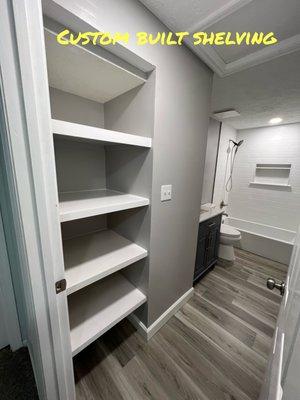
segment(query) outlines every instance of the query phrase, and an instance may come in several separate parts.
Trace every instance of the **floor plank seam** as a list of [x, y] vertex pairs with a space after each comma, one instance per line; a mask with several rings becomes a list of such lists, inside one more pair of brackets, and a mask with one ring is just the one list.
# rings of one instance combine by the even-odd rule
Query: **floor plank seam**
[[272, 350], [272, 340], [277, 315], [279, 310], [281, 298], [265, 289], [265, 281], [270, 276], [284, 278], [286, 266], [271, 261], [241, 250], [236, 250], [237, 260], [232, 266], [217, 266], [195, 285], [194, 295], [160, 330], [150, 341], [144, 342], [135, 329], [126, 319], [122, 321], [75, 358], [74, 365], [76, 384], [77, 400], [250, 400], [258, 400], [260, 390], [269, 354]]

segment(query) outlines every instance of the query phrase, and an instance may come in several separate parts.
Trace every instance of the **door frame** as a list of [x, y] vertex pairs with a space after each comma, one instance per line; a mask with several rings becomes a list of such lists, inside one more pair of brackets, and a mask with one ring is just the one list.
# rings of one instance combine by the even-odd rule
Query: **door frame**
[[1, 18], [0, 55], [1, 78], [6, 126], [0, 141], [4, 159], [5, 171], [13, 217], [13, 225], [17, 238], [16, 245], [22, 265], [20, 269], [24, 295], [26, 318], [26, 339], [31, 356], [40, 398], [52, 400], [75, 400], [75, 393], [66, 291], [57, 295], [55, 291], [55, 282], [64, 278], [64, 268], [58, 209], [58, 197], [57, 193], [48, 83], [44, 42], [41, 0], [0, 0]]

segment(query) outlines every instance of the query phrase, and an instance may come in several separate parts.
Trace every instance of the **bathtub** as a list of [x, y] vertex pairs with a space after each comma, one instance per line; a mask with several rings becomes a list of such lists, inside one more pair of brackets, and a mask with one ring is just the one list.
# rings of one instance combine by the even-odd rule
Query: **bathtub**
[[235, 246], [240, 248], [259, 255], [285, 264], [289, 264], [290, 259], [295, 238], [296, 232], [258, 223], [231, 217], [225, 218], [225, 223], [236, 228], [241, 232], [242, 236], [240, 243]]

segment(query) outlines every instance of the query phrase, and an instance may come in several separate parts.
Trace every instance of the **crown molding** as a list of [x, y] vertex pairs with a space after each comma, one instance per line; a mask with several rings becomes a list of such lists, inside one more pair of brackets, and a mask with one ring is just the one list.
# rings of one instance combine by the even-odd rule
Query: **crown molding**
[[[268, 46], [262, 49], [256, 51], [232, 62], [226, 63], [212, 46], [200, 46], [196, 48], [193, 45], [191, 40], [187, 39], [186, 44], [215, 72], [221, 77], [224, 77], [260, 64], [264, 63], [281, 56], [300, 50], [300, 34], [297, 34], [274, 45]], [[188, 30], [190, 32], [204, 31], [206, 29], [253, 1], [254, 0], [232, 0], [214, 12], [210, 14], [200, 22], [191, 26]]]
[[192, 25], [188, 28], [187, 29], [188, 32], [193, 32], [202, 31], [214, 24], [225, 18], [244, 6], [253, 1], [254, 0], [231, 0], [230, 2], [226, 3], [226, 4], [215, 11], [211, 13], [200, 21], [199, 22]]
[[[200, 21], [185, 29], [185, 30], [191, 34], [185, 38], [184, 43], [218, 75], [221, 77], [225, 77], [257, 65], [264, 63], [281, 56], [300, 50], [300, 34], [295, 35], [276, 44], [265, 47], [232, 62], [226, 63], [213, 47], [208, 45], [205, 46], [201, 45], [195, 47], [191, 38], [195, 32], [205, 31], [211, 26], [232, 14], [241, 8], [252, 2], [254, 0], [230, 0], [224, 5], [211, 13]], [[172, 31], [176, 32], [176, 26], [168, 26]], [[143, 3], [147, 8], [147, 1], [143, 0], [139, 0]]]
[[300, 50], [300, 34], [297, 34], [274, 45], [269, 46], [254, 52], [235, 61], [225, 64], [226, 65], [224, 73], [224, 77], [232, 74], [260, 64], [264, 63], [281, 56], [295, 52]]
[[224, 76], [224, 72], [226, 69], [226, 64], [223, 60], [211, 46], [194, 46], [192, 37], [187, 37], [184, 42], [196, 55], [215, 72], [220, 76]]
[[254, 52], [237, 60], [227, 63], [221, 58], [213, 47], [209, 46], [201, 46], [195, 47], [192, 43], [187, 41], [187, 43], [200, 58], [215, 72], [221, 77], [224, 77], [260, 64], [267, 62], [284, 55], [300, 50], [300, 34], [297, 34], [274, 45], [269, 46]]

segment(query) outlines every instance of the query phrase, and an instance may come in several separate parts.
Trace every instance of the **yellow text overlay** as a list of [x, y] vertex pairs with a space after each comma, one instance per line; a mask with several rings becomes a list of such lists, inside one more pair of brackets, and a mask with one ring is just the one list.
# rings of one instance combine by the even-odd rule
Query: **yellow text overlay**
[[[190, 36], [193, 45], [196, 46], [200, 45], [223, 46], [258, 45], [262, 45], [266, 46], [276, 44], [278, 41], [273, 32], [264, 33], [264, 32], [213, 32], [196, 32], [192, 34], [188, 32], [163, 32], [149, 33], [140, 31], [135, 34], [135, 41], [138, 46], [151, 45], [181, 46], [186, 38]], [[123, 43], [127, 44], [131, 40], [131, 36], [129, 32], [118, 32], [114, 33], [106, 32], [80, 32], [75, 34], [66, 29], [59, 33], [56, 38], [58, 43], [65, 46], [70, 45], [75, 45], [79, 44], [83, 46], [88, 44], [105, 46], [110, 45], [114, 45], [117, 43]]]

